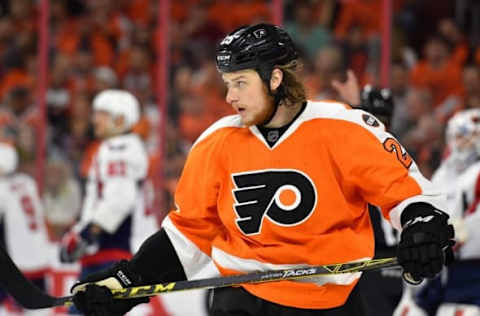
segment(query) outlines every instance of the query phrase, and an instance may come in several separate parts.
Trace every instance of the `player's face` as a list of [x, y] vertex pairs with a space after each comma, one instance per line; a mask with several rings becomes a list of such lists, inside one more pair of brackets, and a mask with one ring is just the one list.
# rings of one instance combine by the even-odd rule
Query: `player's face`
[[475, 131], [470, 135], [457, 135], [455, 139], [455, 144], [458, 151], [463, 152], [474, 150], [476, 145], [476, 142], [478, 142], [480, 138], [480, 131]]
[[105, 138], [111, 136], [113, 129], [114, 124], [113, 123], [113, 119], [111, 115], [107, 112], [103, 111], [94, 111], [92, 121], [94, 129], [95, 136], [98, 138]]
[[274, 110], [272, 98], [268, 94], [266, 88], [257, 72], [253, 70], [249, 69], [228, 73], [223, 73], [222, 76], [227, 88], [226, 100], [240, 116], [243, 124], [248, 126], [261, 124], [268, 119]]

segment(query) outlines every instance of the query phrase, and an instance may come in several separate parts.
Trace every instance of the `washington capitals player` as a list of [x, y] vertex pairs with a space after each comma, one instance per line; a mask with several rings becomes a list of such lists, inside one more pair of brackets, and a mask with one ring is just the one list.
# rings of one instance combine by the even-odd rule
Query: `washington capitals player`
[[475, 230], [475, 225], [480, 224], [475, 211], [480, 197], [478, 181], [480, 170], [480, 165], [478, 161], [480, 157], [480, 109], [472, 109], [459, 112], [448, 121], [446, 132], [446, 142], [449, 154], [432, 176], [432, 182], [444, 190], [447, 198], [448, 209], [456, 231], [457, 244], [455, 253], [457, 260], [443, 272], [442, 277], [429, 281], [420, 291], [407, 287], [401, 302], [394, 315], [415, 316], [433, 315], [444, 316], [476, 316], [480, 315], [478, 307], [480, 303], [479, 289], [480, 283], [479, 274], [474, 272], [478, 269], [480, 254], [480, 248], [476, 242], [480, 236]]
[[[0, 143], [0, 211], [4, 232], [4, 240], [6, 249], [13, 260], [27, 277], [35, 284], [41, 288], [46, 289], [45, 278], [48, 268], [48, 259], [46, 250], [49, 246], [44, 220], [43, 209], [35, 181], [31, 177], [26, 174], [15, 172], [18, 164], [18, 158], [16, 150], [13, 146], [4, 143]], [[40, 315], [41, 312], [36, 311], [34, 315]]]
[[435, 174], [433, 180], [446, 189], [448, 202], [450, 207], [452, 221], [456, 228], [458, 245], [455, 254], [457, 259], [446, 271], [444, 277], [431, 281], [425, 289], [418, 294], [417, 301], [430, 315], [438, 308], [436, 315], [441, 316], [451, 316], [455, 315], [476, 316], [480, 315], [480, 243], [480, 233], [478, 229], [480, 222], [480, 213], [478, 209], [480, 201], [480, 109], [471, 109], [460, 112], [449, 121], [447, 129], [447, 141], [452, 151], [450, 156]]
[[127, 91], [117, 90], [106, 90], [99, 93], [93, 100], [94, 115], [92, 120], [96, 137], [102, 140], [89, 171], [85, 197], [80, 220], [63, 238], [60, 255], [61, 260], [65, 262], [72, 262], [80, 260], [82, 268], [80, 279], [94, 271], [104, 268], [116, 261], [131, 258], [131, 240], [134, 212], [143, 213], [144, 204], [142, 200], [144, 196], [142, 187], [147, 173], [148, 163], [147, 154], [141, 139], [138, 135], [131, 132], [132, 126], [139, 120], [140, 108], [137, 99]]

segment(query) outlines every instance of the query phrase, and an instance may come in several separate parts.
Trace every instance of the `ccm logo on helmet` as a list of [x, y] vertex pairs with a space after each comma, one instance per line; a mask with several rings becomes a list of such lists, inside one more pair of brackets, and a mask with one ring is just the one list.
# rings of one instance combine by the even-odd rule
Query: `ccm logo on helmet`
[[297, 170], [283, 169], [270, 169], [268, 170], [256, 171], [233, 174], [232, 179], [236, 187], [233, 191], [233, 195], [235, 200], [234, 209], [238, 217], [236, 223], [239, 229], [246, 235], [252, 235], [260, 233], [264, 218], [280, 226], [295, 226], [305, 221], [312, 213], [316, 205], [317, 197], [317, 193], [313, 181], [305, 174]]

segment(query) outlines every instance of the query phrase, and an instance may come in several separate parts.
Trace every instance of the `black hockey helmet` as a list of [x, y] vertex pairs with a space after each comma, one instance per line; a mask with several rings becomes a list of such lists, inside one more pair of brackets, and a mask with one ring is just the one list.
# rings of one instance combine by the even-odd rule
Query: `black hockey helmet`
[[394, 106], [392, 94], [390, 90], [385, 88], [381, 89], [374, 87], [370, 85], [366, 85], [362, 90], [361, 95], [361, 105], [362, 109], [376, 116], [384, 121], [389, 122], [393, 114]]
[[294, 44], [288, 33], [279, 27], [271, 24], [263, 23], [249, 26], [243, 26], [233, 31], [224, 38], [217, 47], [216, 54], [216, 61], [217, 69], [221, 72], [231, 72], [246, 69], [254, 69], [258, 71], [263, 80], [269, 80], [272, 70], [275, 65], [284, 65], [299, 57]]

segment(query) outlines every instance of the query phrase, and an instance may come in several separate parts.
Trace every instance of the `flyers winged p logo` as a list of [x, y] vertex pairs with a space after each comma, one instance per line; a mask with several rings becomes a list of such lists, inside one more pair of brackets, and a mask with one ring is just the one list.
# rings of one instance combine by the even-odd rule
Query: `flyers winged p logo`
[[312, 213], [315, 208], [317, 197], [317, 193], [313, 181], [305, 174], [297, 170], [287, 169], [267, 169], [269, 170], [254, 171], [234, 174], [232, 175], [233, 181], [236, 187], [233, 191], [235, 202], [234, 207], [237, 217], [236, 223], [239, 229], [246, 235], [252, 235], [260, 233], [263, 221], [266, 219], [280, 226], [295, 226], [305, 221]]

